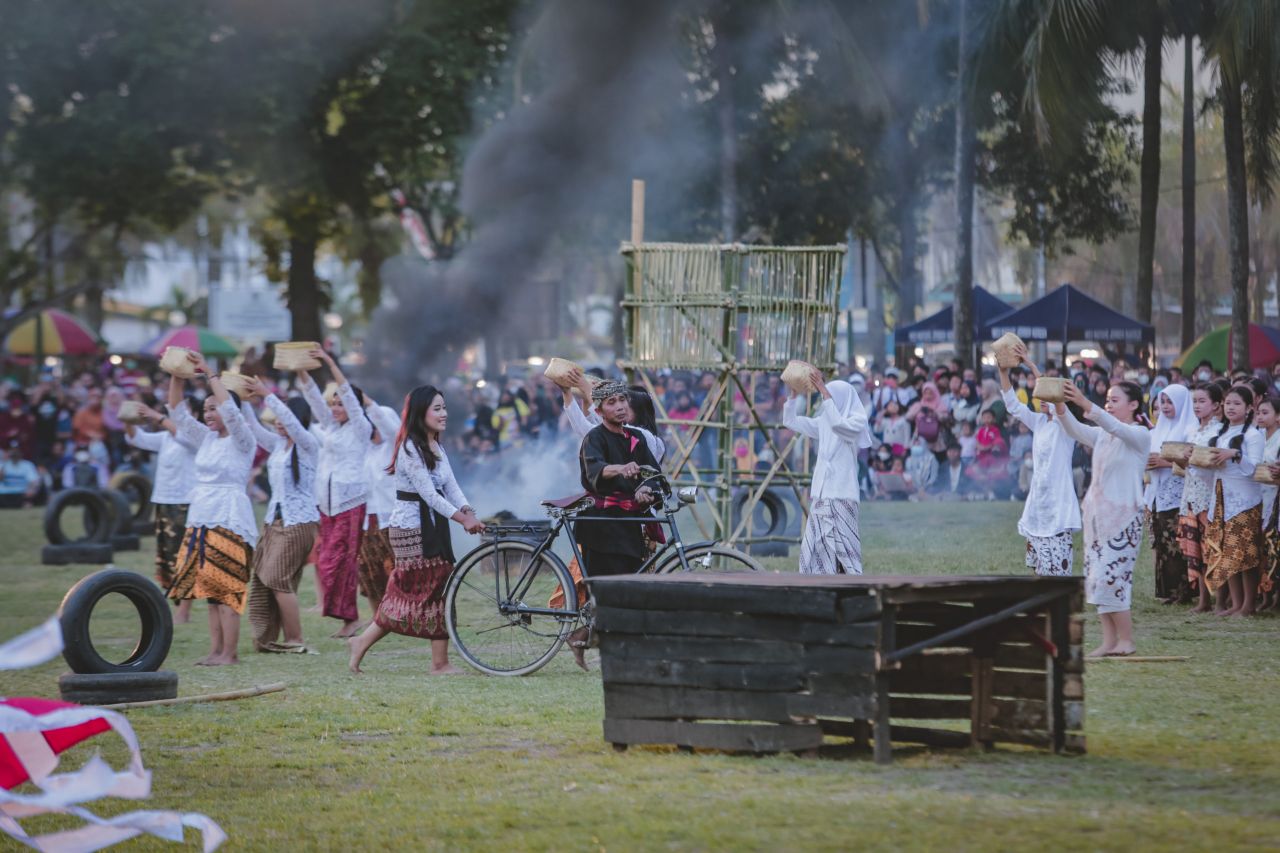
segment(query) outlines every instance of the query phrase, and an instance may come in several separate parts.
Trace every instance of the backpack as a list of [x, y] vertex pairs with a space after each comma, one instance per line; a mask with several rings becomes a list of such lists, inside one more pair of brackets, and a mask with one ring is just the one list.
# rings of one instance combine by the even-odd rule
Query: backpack
[[915, 426], [917, 434], [927, 442], [931, 444], [937, 439], [940, 431], [940, 423], [937, 413], [933, 409], [921, 406], [917, 414]]

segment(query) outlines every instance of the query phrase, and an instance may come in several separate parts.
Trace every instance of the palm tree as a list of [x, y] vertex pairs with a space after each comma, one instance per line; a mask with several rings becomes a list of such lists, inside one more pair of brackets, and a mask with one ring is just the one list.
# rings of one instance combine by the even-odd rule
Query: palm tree
[[1196, 197], [1195, 104], [1193, 54], [1193, 36], [1189, 33], [1184, 36], [1184, 79], [1183, 83], [1181, 172], [1182, 188], [1182, 237], [1181, 350], [1186, 351], [1196, 340], [1195, 306], [1196, 265], [1196, 228], [1195, 207]]
[[957, 355], [967, 363], [975, 364], [974, 355], [972, 294], [973, 290], [973, 222], [976, 136], [974, 127], [973, 104], [974, 94], [973, 87], [975, 56], [973, 19], [969, 0], [958, 0], [958, 56], [957, 91], [955, 107], [955, 169], [958, 234], [956, 282], [953, 303], [953, 339]]

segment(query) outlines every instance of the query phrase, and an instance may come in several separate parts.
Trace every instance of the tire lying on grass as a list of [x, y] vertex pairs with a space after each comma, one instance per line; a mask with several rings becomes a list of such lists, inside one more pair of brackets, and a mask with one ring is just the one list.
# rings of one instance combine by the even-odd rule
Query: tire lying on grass
[[123, 493], [130, 505], [131, 518], [132, 524], [127, 526], [122, 524], [117, 527], [117, 532], [142, 534], [152, 532], [151, 521], [152, 506], [151, 501], [152, 483], [148, 477], [136, 471], [120, 471], [113, 475], [108, 484], [109, 489]]
[[[130, 571], [111, 568], [86, 576], [71, 588], [63, 599], [59, 614], [64, 640], [63, 656], [75, 674], [148, 673], [157, 671], [166, 658], [173, 639], [172, 616], [166, 599], [158, 586], [146, 577]], [[122, 594], [134, 605], [142, 622], [138, 645], [124, 661], [116, 663], [106, 660], [95, 647], [89, 634], [90, 620], [93, 610], [104, 597], [111, 594]]]
[[164, 670], [153, 672], [136, 672], [92, 674], [66, 673], [59, 677], [59, 688], [62, 700], [86, 705], [98, 705], [171, 699], [177, 697], [178, 677], [175, 671]]
[[[50, 544], [57, 545], [96, 543], [108, 542], [113, 531], [114, 514], [104, 498], [99, 492], [84, 488], [73, 488], [55, 493], [46, 508], [44, 516], [44, 530]], [[84, 511], [86, 535], [73, 539], [67, 535], [62, 526], [62, 518], [67, 509], [80, 508]]]

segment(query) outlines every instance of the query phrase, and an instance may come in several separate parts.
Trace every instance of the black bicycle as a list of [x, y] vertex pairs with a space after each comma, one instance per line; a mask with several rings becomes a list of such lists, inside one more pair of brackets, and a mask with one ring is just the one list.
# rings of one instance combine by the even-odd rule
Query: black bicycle
[[[591, 602], [579, 602], [572, 574], [552, 548], [563, 531], [579, 566], [584, 562], [571, 524], [578, 515], [595, 507], [590, 495], [570, 500], [542, 502], [550, 521], [487, 527], [486, 542], [462, 557], [448, 581], [445, 598], [447, 629], [459, 653], [470, 665], [487, 674], [505, 676], [527, 675], [538, 670], [554, 657], [576, 626], [591, 623]], [[664, 573], [684, 571], [735, 572], [763, 570], [759, 564], [741, 551], [712, 540], [685, 545], [675, 520], [676, 512], [697, 499], [694, 488], [673, 491], [664, 476], [647, 468], [643, 482], [660, 499], [654, 512], [632, 518], [610, 518], [614, 521], [661, 526], [667, 540], [638, 568], [637, 573]]]

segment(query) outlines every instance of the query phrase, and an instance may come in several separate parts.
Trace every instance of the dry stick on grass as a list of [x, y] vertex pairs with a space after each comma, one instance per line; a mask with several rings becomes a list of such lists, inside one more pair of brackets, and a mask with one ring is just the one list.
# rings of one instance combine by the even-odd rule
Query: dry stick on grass
[[98, 706], [112, 710], [123, 710], [150, 707], [165, 706], [205, 702], [226, 701], [252, 697], [284, 691], [287, 687], [286, 683], [280, 682], [232, 691], [166, 699], [112, 704]]
[[1151, 662], [1184, 662], [1191, 659], [1187, 656], [1150, 656], [1130, 655], [1126, 656], [1112, 655], [1108, 655], [1089, 659], [1089, 663], [1095, 663], [1101, 661]]

